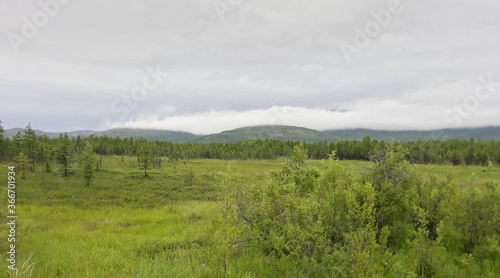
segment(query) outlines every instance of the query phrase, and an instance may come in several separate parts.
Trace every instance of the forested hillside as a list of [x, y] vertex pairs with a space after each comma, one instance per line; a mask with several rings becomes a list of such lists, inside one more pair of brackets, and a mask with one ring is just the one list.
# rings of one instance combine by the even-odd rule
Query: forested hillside
[[[92, 152], [101, 155], [115, 155], [140, 156], [142, 151], [150, 152], [152, 157], [160, 157], [173, 160], [202, 158], [213, 159], [274, 159], [291, 155], [293, 149], [300, 141], [285, 141], [274, 139], [257, 139], [227, 143], [174, 143], [163, 141], [147, 141], [143, 139], [123, 138], [111, 138], [106, 136], [70, 137], [66, 135], [61, 135], [56, 138], [50, 138], [46, 135], [40, 136], [36, 134], [32, 128], [29, 126], [11, 139], [2, 137], [0, 144], [0, 158], [5, 161], [12, 161], [21, 153], [27, 156], [31, 163], [43, 163], [48, 160], [55, 161], [64, 145], [68, 156], [77, 157], [83, 154], [85, 144], [88, 143]], [[479, 165], [488, 165], [489, 162], [500, 163], [500, 141], [480, 141], [455, 139], [444, 141], [429, 141], [399, 142], [401, 146], [408, 150], [407, 159], [412, 163], [424, 164]], [[314, 159], [326, 159], [333, 150], [339, 159], [362, 160], [377, 160], [391, 142], [373, 140], [369, 137], [364, 137], [362, 141], [348, 140], [327, 143], [327, 142], [306, 143], [305, 146], [308, 150], [308, 157]]]
[[298, 127], [284, 126], [275, 126], [261, 126], [240, 128], [221, 132], [222, 133], [208, 135], [197, 138], [192, 141], [195, 143], [232, 143], [242, 141], [258, 139], [264, 140], [265, 139], [273, 139], [283, 141], [304, 141], [310, 143], [327, 141], [325, 142], [337, 141], [341, 139], [340, 137], [310, 129]]
[[375, 140], [398, 141], [437, 140], [468, 139], [472, 138], [476, 140], [486, 141], [493, 140], [500, 140], [500, 127], [483, 127], [479, 128], [462, 128], [450, 129], [428, 130], [418, 131], [420, 130], [405, 130], [395, 131], [383, 130], [361, 129], [351, 129], [329, 130], [324, 132], [335, 135], [344, 139], [357, 140], [361, 140], [365, 137], [368, 136]]
[[[122, 138], [145, 139], [148, 141], [166, 141], [176, 143], [233, 143], [241, 141], [257, 139], [275, 139], [283, 141], [302, 141], [310, 143], [321, 142], [337, 142], [343, 140], [356, 140], [361, 141], [365, 137], [369, 137], [373, 140], [392, 142], [406, 142], [422, 140], [425, 141], [443, 141], [455, 139], [473, 139], [477, 141], [481, 141], [500, 140], [500, 127], [467, 128], [453, 129], [426, 130], [422, 131], [416, 130], [404, 130], [398, 131], [382, 130], [360, 129], [346, 129], [319, 131], [302, 127], [269, 125], [270, 126], [260, 126], [246, 127], [223, 131], [219, 133], [206, 135], [197, 135], [186, 132], [151, 129], [137, 129], [123, 128], [111, 129], [103, 131], [94, 131], [86, 130], [67, 132], [69, 137], [86, 137], [92, 135], [96, 137], [105, 136], [113, 138], [117, 137]], [[12, 139], [16, 134], [23, 131], [23, 128], [13, 128], [5, 131], [4, 136]], [[46, 132], [39, 130], [35, 130], [37, 135], [45, 135], [50, 138], [54, 138], [59, 136], [62, 132]]]
[[180, 143], [184, 143], [189, 142], [194, 140], [199, 136], [189, 133], [185, 132], [171, 131], [159, 130], [137, 129], [110, 129], [105, 131], [101, 132], [94, 133], [93, 135], [98, 137], [101, 136], [106, 136], [112, 138], [118, 137], [122, 138], [145, 139], [149, 141], [164, 141]]

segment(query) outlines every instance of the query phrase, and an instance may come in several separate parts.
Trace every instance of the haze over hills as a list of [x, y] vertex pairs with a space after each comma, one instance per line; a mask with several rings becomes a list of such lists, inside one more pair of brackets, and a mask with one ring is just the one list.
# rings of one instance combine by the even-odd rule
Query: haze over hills
[[[217, 142], [224, 143], [235, 142], [254, 139], [274, 139], [288, 141], [323, 142], [327, 142], [345, 140], [361, 140], [366, 136], [370, 136], [371, 140], [398, 141], [435, 140], [466, 139], [472, 139], [485, 141], [494, 140], [500, 140], [500, 127], [465, 128], [457, 129], [443, 129], [427, 131], [407, 130], [399, 131], [361, 129], [348, 129], [319, 131], [302, 127], [286, 126], [256, 126], [252, 127], [246, 127], [229, 130], [214, 134], [206, 135], [196, 135], [191, 133], [175, 131], [146, 129], [112, 129], [104, 131], [94, 131], [86, 130], [67, 132], [70, 137], [80, 136], [85, 137], [89, 135], [139, 139], [143, 138], [150, 141], [158, 140], [179, 143], [206, 143]], [[19, 128], [5, 130], [4, 136], [11, 138], [24, 129]], [[45, 135], [49, 137], [57, 137], [62, 133], [56, 132], [46, 132], [39, 130], [35, 130], [37, 135]]]

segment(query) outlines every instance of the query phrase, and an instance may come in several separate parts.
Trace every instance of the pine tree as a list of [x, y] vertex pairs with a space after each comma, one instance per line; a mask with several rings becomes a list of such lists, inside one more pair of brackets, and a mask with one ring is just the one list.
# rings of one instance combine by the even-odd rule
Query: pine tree
[[83, 176], [85, 180], [86, 186], [90, 186], [94, 178], [95, 172], [94, 174], [96, 161], [91, 144], [87, 142], [84, 149], [82, 159]]
[[2, 122], [0, 119], [0, 139], [4, 137], [3, 136], [4, 130], [2, 124], [1, 126]]
[[59, 138], [60, 143], [59, 148], [57, 152], [57, 160], [60, 165], [61, 163], [61, 173], [64, 177], [68, 177], [74, 173], [71, 166], [73, 162], [73, 155], [70, 141], [67, 134], [64, 134], [64, 136], [60, 135]]
[[148, 175], [147, 170], [150, 169], [151, 169], [151, 157], [152, 153], [149, 143], [145, 142], [141, 147], [139, 153], [139, 162], [140, 168], [144, 170], [144, 177], [147, 177]]
[[37, 140], [35, 131], [32, 129], [30, 124], [30, 122], [26, 128], [25, 127], [23, 139], [24, 144], [24, 148], [27, 153], [28, 158], [29, 160], [29, 164], [31, 164], [31, 172], [35, 172], [35, 164], [36, 150]]
[[29, 162], [29, 160], [27, 156], [22, 152], [19, 152], [14, 158], [15, 163], [16, 161], [16, 168], [19, 172], [23, 180], [25, 177], [25, 171]]
[[45, 163], [45, 173], [52, 173], [52, 169], [51, 167], [50, 160], [46, 160]]

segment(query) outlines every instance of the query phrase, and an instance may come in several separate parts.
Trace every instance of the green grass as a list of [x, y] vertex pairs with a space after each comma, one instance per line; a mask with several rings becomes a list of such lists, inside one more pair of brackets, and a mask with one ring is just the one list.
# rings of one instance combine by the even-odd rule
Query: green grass
[[189, 268], [185, 268], [186, 259], [182, 251], [190, 249], [192, 245], [211, 246], [211, 216], [215, 213], [213, 202], [187, 201], [182, 204], [173, 204], [162, 208], [146, 209], [134, 209], [118, 207], [102, 207], [90, 209], [79, 209], [68, 206], [52, 206], [48, 207], [28, 206], [21, 209], [20, 216], [24, 223], [23, 227], [29, 229], [28, 235], [22, 239], [20, 253], [35, 251], [34, 261], [36, 266], [35, 277], [162, 277], [189, 276]]
[[467, 166], [463, 165], [457, 166], [433, 165], [418, 165], [417, 167], [424, 177], [428, 177], [432, 175], [438, 177], [442, 178], [446, 178], [446, 176], [451, 175], [455, 181], [461, 188], [465, 188], [471, 186], [476, 186], [484, 183], [490, 181], [500, 181], [500, 170], [498, 167], [494, 168], [490, 171], [484, 166]]
[[[18, 223], [16, 228], [17, 266], [21, 265], [30, 253], [34, 252], [32, 260], [35, 266], [33, 277], [212, 277], [214, 265], [212, 249], [215, 230], [213, 222], [217, 214], [216, 198], [228, 165], [238, 174], [238, 182], [246, 184], [265, 184], [270, 172], [279, 168], [283, 160], [253, 160], [237, 161], [215, 160], [194, 160], [164, 163], [162, 169], [151, 169], [147, 178], [143, 177], [141, 170], [136, 166], [136, 157], [125, 157], [124, 162], [118, 157], [103, 157], [103, 169], [97, 172], [93, 186], [86, 187], [78, 167], [74, 176], [64, 178], [52, 173], [26, 173], [27, 179], [17, 179], [16, 196]], [[265, 257], [249, 249], [237, 254], [229, 269], [233, 277], [301, 277], [303, 267], [285, 259]], [[488, 173], [485, 167], [467, 166], [418, 165], [418, 169], [426, 177], [433, 175], [443, 178], [450, 172], [461, 187], [473, 186], [488, 181], [500, 181], [500, 171], [497, 167]], [[373, 164], [365, 161], [340, 161], [345, 165], [351, 166], [356, 176], [360, 177]], [[5, 276], [7, 244], [2, 239], [1, 252], [2, 267], [0, 277]], [[2, 193], [1, 202], [2, 208], [1, 213], [4, 220], [6, 215], [6, 196]], [[6, 182], [7, 164], [2, 164], [0, 179]], [[0, 228], [2, 238], [6, 238], [6, 224]], [[309, 161], [310, 165], [320, 167], [321, 161]], [[191, 169], [195, 178], [188, 181], [187, 174]]]

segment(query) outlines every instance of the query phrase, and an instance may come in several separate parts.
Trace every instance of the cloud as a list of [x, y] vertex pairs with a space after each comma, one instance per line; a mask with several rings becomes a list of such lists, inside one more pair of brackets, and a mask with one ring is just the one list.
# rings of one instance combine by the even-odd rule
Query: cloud
[[[7, 37], [9, 33], [22, 33], [23, 17], [30, 18], [42, 9], [37, 2], [7, 0], [0, 3], [0, 32], [5, 36], [0, 42], [0, 91], [3, 107], [19, 107], [21, 102], [30, 109], [9, 109], [2, 117], [5, 127], [15, 127], [20, 122], [39, 121], [37, 128], [54, 130], [99, 129], [99, 119], [110, 118], [111, 122], [140, 120], [153, 128], [170, 127], [183, 128], [183, 121], [193, 132], [197, 123], [203, 123], [198, 132], [237, 127], [224, 117], [228, 115], [243, 125], [267, 123], [272, 107], [288, 108], [294, 116], [291, 122], [315, 128], [329, 128], [327, 124], [350, 127], [373, 126], [392, 129], [416, 126], [423, 128], [441, 127], [443, 111], [462, 101], [474, 91], [477, 76], [493, 74], [495, 78], [500, 78], [498, 70], [500, 20], [497, 14], [500, 2], [489, 0], [478, 3], [465, 0], [445, 0], [437, 2], [401, 0], [402, 12], [392, 16], [391, 22], [347, 63], [339, 45], [343, 42], [352, 43], [356, 34], [355, 28], [363, 28], [375, 19], [371, 13], [387, 9], [388, 0], [342, 1], [313, 0], [309, 1], [272, 0], [268, 1], [243, 1], [220, 20], [211, 1], [188, 0], [142, 1], [73, 1], [61, 6], [59, 12], [25, 44], [19, 45], [19, 53], [15, 54]], [[145, 100], [132, 106], [126, 120], [113, 110], [113, 104], [138, 85], [147, 73], [145, 68], [158, 66], [170, 74]], [[493, 96], [477, 111], [461, 121], [461, 125], [485, 125], [500, 117], [499, 111], [492, 110], [500, 101]], [[67, 111], [73, 111], [76, 116], [62, 126], [57, 119]], [[351, 108], [345, 113], [322, 113], [342, 106]], [[167, 119], [179, 120], [182, 124], [162, 123]], [[213, 117], [213, 121], [202, 122], [202, 117]], [[147, 119], [159, 125], [154, 127]]]
[[[196, 134], [210, 134], [241, 127], [265, 125], [287, 125], [304, 127], [322, 130], [359, 128], [401, 130], [424, 130], [457, 127], [466, 127], [496, 125], [500, 125], [500, 119], [491, 116], [496, 113], [496, 106], [490, 105], [486, 102], [481, 102], [482, 108], [476, 111], [470, 111], [469, 116], [461, 118], [460, 126], [455, 126], [456, 122], [447, 120], [444, 113], [455, 106], [448, 107], [432, 103], [411, 103], [387, 99], [364, 99], [356, 102], [342, 104], [337, 110], [314, 109], [301, 107], [275, 106], [265, 109], [258, 109], [243, 111], [214, 111], [185, 115], [168, 116], [161, 118], [155, 115], [144, 116], [132, 121], [116, 123], [111, 126], [115, 128], [136, 128], [172, 130], [190, 132]], [[496, 99], [500, 100], [497, 95]]]

